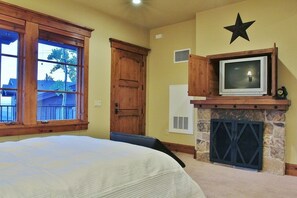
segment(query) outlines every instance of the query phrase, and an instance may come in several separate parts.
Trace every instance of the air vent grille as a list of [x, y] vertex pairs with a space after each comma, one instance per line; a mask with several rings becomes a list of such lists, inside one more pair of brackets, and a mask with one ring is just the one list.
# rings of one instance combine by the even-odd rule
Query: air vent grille
[[174, 63], [176, 63], [187, 62], [189, 58], [190, 53], [190, 49], [183, 49], [181, 50], [175, 50], [174, 53]]

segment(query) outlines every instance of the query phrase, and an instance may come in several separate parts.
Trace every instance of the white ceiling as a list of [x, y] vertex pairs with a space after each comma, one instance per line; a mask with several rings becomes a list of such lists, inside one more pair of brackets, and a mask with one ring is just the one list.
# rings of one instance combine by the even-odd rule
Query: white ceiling
[[195, 17], [195, 13], [214, 8], [223, 6], [234, 3], [240, 2], [245, 0], [143, 0], [142, 5], [138, 6], [134, 6], [131, 4], [131, 0], [71, 0], [82, 4], [96, 9], [102, 12], [107, 14], [124, 20], [137, 25], [150, 29], [172, 24], [196, 18]]

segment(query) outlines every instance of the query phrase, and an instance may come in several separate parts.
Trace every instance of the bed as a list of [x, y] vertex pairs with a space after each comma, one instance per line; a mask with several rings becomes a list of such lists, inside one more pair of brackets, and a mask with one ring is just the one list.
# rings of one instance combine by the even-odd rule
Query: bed
[[126, 142], [127, 143], [138, 145], [154, 149], [162, 152], [165, 153], [170, 156], [180, 164], [180, 166], [184, 168], [185, 166], [184, 162], [181, 160], [164, 145], [159, 139], [147, 136], [132, 134], [125, 133], [121, 132], [110, 132], [110, 139], [114, 141]]
[[16, 142], [8, 142], [0, 143], [0, 197], [28, 197], [32, 198], [37, 197], [64, 197], [84, 197], [88, 198], [95, 197], [132, 198], [136, 197], [169, 198], [188, 198], [205, 197], [198, 184], [195, 183], [176, 161], [164, 153], [148, 148], [121, 142], [93, 138], [85, 136], [73, 136], [63, 135], [61, 136], [56, 136], [32, 138], [23, 140]]

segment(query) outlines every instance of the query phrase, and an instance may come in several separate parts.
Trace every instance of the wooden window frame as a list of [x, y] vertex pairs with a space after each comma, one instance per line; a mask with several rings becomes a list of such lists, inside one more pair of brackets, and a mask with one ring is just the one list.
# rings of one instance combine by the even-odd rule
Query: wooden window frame
[[[93, 29], [80, 26], [64, 20], [26, 9], [4, 2], [0, 2], [0, 28], [17, 32], [19, 33], [19, 45], [18, 76], [18, 99], [17, 122], [8, 124], [4, 123], [0, 123], [0, 136], [22, 135], [43, 133], [71, 131], [88, 129], [88, 78], [89, 56], [89, 40]], [[37, 72], [38, 50], [38, 38], [51, 40], [54, 39], [62, 43], [79, 47], [79, 52], [82, 58], [80, 61], [81, 68], [78, 73], [79, 76], [77, 84], [78, 93], [77, 104], [77, 119], [73, 120], [64, 120], [45, 122], [37, 121]]]

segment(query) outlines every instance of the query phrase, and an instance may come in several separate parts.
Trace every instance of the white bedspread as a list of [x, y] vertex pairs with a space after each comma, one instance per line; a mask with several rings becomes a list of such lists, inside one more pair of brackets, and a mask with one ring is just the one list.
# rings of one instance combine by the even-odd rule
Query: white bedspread
[[56, 198], [61, 197], [65, 198], [84, 197], [88, 198], [95, 197], [132, 198], [140, 197], [143, 198], [147, 197], [158, 198], [188, 198], [205, 197], [200, 188], [171, 157], [165, 154], [151, 149], [130, 144], [99, 139], [83, 136], [53, 136], [51, 137], [32, 138], [16, 142], [8, 142], [0, 143], [0, 197], [10, 198], [25, 197], [32, 198], [37, 197]]

